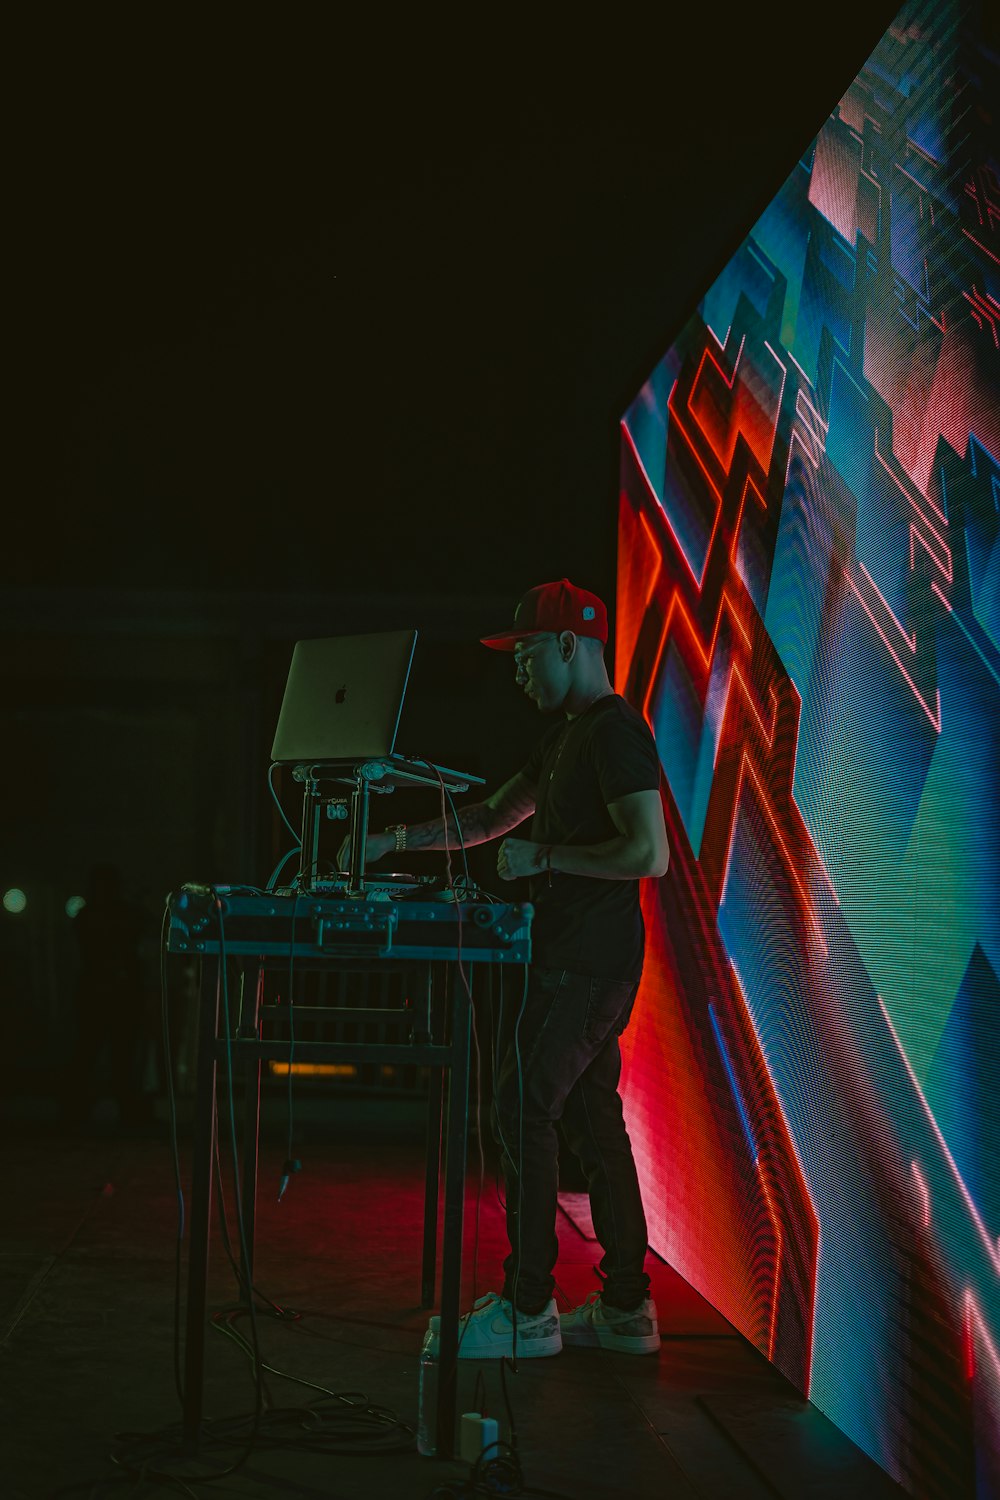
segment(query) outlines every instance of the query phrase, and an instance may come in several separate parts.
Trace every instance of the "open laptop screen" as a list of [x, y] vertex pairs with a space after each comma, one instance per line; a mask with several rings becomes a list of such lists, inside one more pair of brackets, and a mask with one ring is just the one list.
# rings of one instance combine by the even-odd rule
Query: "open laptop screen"
[[295, 643], [271, 754], [272, 762], [292, 763], [370, 759], [393, 754], [417, 633], [415, 629], [307, 640]]

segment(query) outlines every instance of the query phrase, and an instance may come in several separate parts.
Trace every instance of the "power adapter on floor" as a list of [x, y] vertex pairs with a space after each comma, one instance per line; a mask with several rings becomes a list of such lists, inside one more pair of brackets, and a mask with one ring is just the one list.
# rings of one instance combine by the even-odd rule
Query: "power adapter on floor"
[[476, 1412], [462, 1414], [460, 1421], [459, 1444], [459, 1455], [462, 1460], [475, 1464], [486, 1449], [493, 1447], [493, 1456], [497, 1456], [495, 1447], [498, 1439], [498, 1426], [495, 1419], [483, 1416]]

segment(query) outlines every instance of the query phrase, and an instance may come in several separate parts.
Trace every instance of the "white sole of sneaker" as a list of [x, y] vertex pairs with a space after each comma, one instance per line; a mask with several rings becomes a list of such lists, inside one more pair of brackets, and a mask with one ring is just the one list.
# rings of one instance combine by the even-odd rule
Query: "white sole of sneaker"
[[[525, 1341], [517, 1340], [517, 1360], [555, 1356], [562, 1352], [562, 1339], [545, 1339]], [[495, 1345], [485, 1348], [468, 1347], [463, 1343], [459, 1349], [458, 1355], [459, 1359], [489, 1359], [512, 1358], [513, 1352], [512, 1348], [505, 1348]]]
[[659, 1335], [631, 1336], [609, 1333], [605, 1333], [599, 1336], [601, 1347], [615, 1351], [636, 1355], [659, 1353], [660, 1341]]

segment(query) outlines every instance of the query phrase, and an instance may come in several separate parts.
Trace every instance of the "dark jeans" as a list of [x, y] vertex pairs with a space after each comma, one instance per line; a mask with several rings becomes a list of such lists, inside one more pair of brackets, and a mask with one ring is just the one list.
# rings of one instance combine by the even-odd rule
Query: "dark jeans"
[[[636, 1170], [617, 1090], [622, 1067], [618, 1039], [631, 1015], [637, 984], [533, 967], [515, 1039], [507, 1047], [496, 1077], [492, 1125], [501, 1153], [506, 1189], [507, 1232], [512, 1251], [505, 1260], [503, 1295], [527, 1313], [540, 1309], [552, 1297], [557, 1253], [558, 1134], [555, 1123], [561, 1119], [565, 1139], [580, 1159], [588, 1182], [594, 1228], [604, 1253], [599, 1267], [605, 1278], [601, 1296], [610, 1306], [635, 1308], [646, 1296], [650, 1280], [644, 1269], [648, 1235]], [[517, 1015], [523, 998], [521, 992], [510, 999]]]

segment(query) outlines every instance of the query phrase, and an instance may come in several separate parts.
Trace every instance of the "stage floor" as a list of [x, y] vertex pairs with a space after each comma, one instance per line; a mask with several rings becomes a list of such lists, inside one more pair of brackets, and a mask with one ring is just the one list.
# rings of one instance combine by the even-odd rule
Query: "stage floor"
[[[2, 1164], [6, 1200], [0, 1239], [0, 1391], [6, 1427], [1, 1468], [5, 1497], [190, 1494], [414, 1500], [469, 1476], [469, 1464], [419, 1456], [402, 1428], [322, 1420], [323, 1413], [348, 1407], [321, 1394], [353, 1392], [412, 1427], [416, 1424], [418, 1354], [429, 1311], [418, 1306], [423, 1190], [423, 1146], [419, 1127], [378, 1128], [377, 1111], [357, 1128], [305, 1123], [295, 1148], [303, 1166], [279, 1204], [276, 1193], [285, 1149], [282, 1125], [269, 1126], [262, 1156], [255, 1279], [262, 1295], [303, 1316], [287, 1322], [263, 1311], [257, 1320], [271, 1408], [314, 1408], [321, 1420], [265, 1420], [248, 1454], [249, 1426], [235, 1426], [227, 1442], [204, 1441], [196, 1459], [178, 1462], [174, 1443], [181, 1415], [174, 1374], [174, 1270], [179, 1213], [168, 1134], [162, 1123], [141, 1136], [126, 1138], [98, 1126], [72, 1137], [45, 1123], [7, 1120]], [[507, 1382], [525, 1488], [582, 1500], [624, 1496], [716, 1499], [875, 1500], [902, 1493], [665, 1263], [649, 1256], [663, 1340], [657, 1357], [565, 1349], [559, 1357], [524, 1361]], [[480, 1193], [478, 1148], [472, 1141], [468, 1191], [462, 1304], [497, 1286], [505, 1243], [502, 1211], [489, 1165]], [[205, 1412], [219, 1434], [225, 1419], [252, 1415], [256, 1399], [252, 1361], [235, 1340], [211, 1329], [206, 1333]], [[599, 1259], [585, 1199], [566, 1193], [560, 1215], [559, 1301], [570, 1307], [598, 1283], [591, 1266]], [[475, 1379], [482, 1372], [488, 1409], [510, 1441], [497, 1362], [460, 1363], [459, 1412], [482, 1407]], [[235, 1281], [215, 1220], [208, 1303], [216, 1314], [235, 1307]], [[187, 1476], [188, 1490], [129, 1479], [143, 1460], [154, 1470]], [[250, 1322], [244, 1314], [218, 1326], [250, 1340]], [[237, 1471], [202, 1487], [193, 1476], [217, 1474], [242, 1458]], [[182, 1131], [179, 1147], [186, 1198], [188, 1139]], [[404, 1449], [364, 1455], [358, 1447], [390, 1448], [401, 1440]]]

